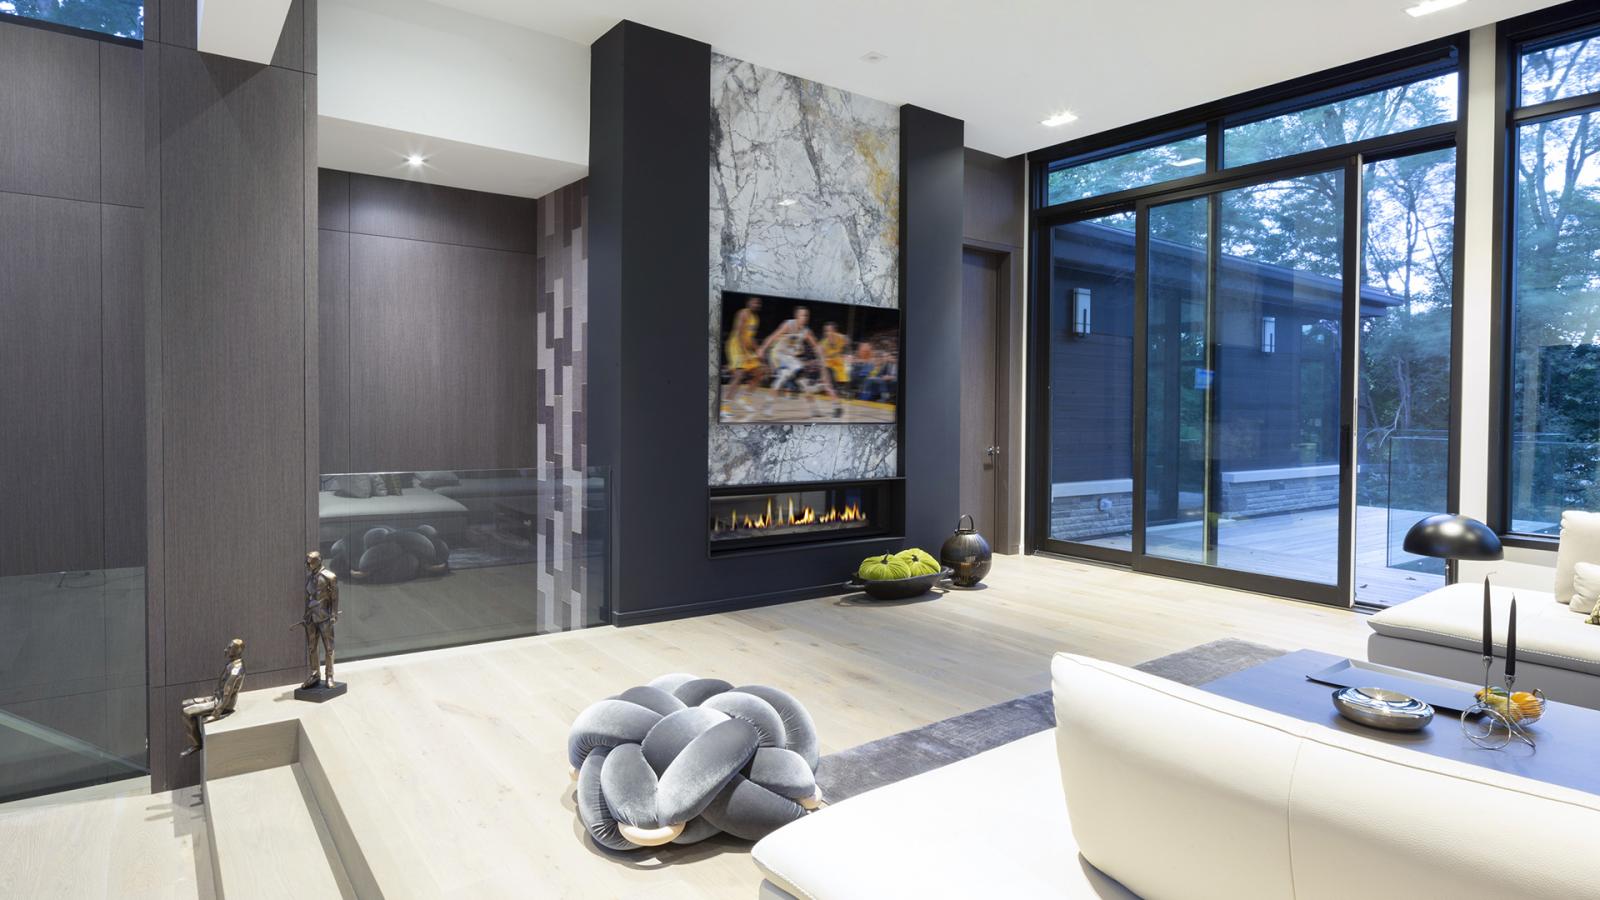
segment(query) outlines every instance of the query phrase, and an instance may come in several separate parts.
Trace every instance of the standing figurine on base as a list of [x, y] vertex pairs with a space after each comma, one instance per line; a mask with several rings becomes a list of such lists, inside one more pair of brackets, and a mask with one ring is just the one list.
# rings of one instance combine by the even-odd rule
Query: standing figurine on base
[[187, 756], [200, 749], [203, 739], [200, 724], [221, 719], [234, 711], [238, 695], [241, 689], [244, 675], [244, 664], [242, 658], [244, 641], [236, 638], [225, 649], [226, 662], [212, 695], [187, 699], [180, 705], [189, 742], [189, 747], [180, 752], [180, 756]]
[[[306, 555], [305, 612], [299, 626], [305, 630], [309, 675], [294, 693], [295, 699], [319, 702], [346, 693], [346, 684], [334, 682], [335, 637], [334, 625], [338, 617], [338, 585], [335, 573], [323, 566], [321, 552], [311, 551]], [[319, 645], [323, 662], [319, 670]]]

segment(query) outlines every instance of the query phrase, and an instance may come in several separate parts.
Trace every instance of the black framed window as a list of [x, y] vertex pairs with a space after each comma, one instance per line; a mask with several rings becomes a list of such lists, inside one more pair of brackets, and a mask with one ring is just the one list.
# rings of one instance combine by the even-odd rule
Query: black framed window
[[1033, 153], [1033, 286], [1029, 514], [1029, 548], [1126, 564], [1134, 569], [1338, 605], [1388, 605], [1443, 584], [1443, 567], [1402, 553], [1403, 532], [1423, 515], [1455, 508], [1458, 493], [1460, 400], [1453, 348], [1459, 341], [1458, 216], [1466, 38], [1462, 35]]
[[1228, 127], [1223, 132], [1223, 159], [1226, 166], [1239, 166], [1395, 134], [1419, 128], [1452, 122], [1457, 118], [1459, 86], [1457, 72], [1423, 75], [1415, 80]]
[[1499, 392], [1503, 419], [1497, 435], [1499, 530], [1537, 540], [1555, 537], [1563, 509], [1600, 509], [1600, 29], [1594, 22], [1549, 33], [1517, 34], [1515, 25], [1503, 30], [1510, 109], [1504, 168], [1506, 223], [1503, 236], [1504, 316]]
[[1052, 163], [1046, 173], [1044, 187], [1046, 205], [1060, 204], [1165, 182], [1204, 172], [1207, 160], [1207, 134], [1199, 133], [1129, 149], [1118, 148], [1112, 152], [1093, 155], [1087, 159], [1067, 159]]
[[46, 23], [64, 28], [88, 31], [131, 40], [142, 40], [144, 31], [144, 0], [0, 0], [0, 17], [11, 16]]

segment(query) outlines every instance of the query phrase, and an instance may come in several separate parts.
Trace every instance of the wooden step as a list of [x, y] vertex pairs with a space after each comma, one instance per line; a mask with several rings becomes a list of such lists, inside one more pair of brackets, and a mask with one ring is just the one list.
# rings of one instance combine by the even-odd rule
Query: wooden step
[[303, 767], [298, 762], [207, 781], [205, 787], [218, 895], [229, 900], [246, 900], [293, 897], [316, 898], [356, 898]]

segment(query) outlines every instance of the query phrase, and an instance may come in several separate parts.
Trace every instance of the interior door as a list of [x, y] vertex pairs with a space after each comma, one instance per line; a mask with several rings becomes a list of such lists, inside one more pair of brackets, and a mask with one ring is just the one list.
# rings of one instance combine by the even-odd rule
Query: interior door
[[1002, 462], [998, 416], [1000, 379], [998, 371], [1000, 331], [998, 321], [1002, 257], [995, 253], [966, 249], [963, 253], [963, 355], [960, 500], [963, 513], [973, 516], [980, 532], [995, 536], [1000, 519], [998, 506], [997, 468]]

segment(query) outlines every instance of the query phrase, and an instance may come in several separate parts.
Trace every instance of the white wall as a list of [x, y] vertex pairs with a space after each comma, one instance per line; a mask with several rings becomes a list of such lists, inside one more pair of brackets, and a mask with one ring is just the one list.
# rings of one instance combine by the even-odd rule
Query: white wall
[[[1495, 26], [1486, 26], [1472, 31], [1469, 53], [1468, 97], [1467, 195], [1464, 216], [1465, 232], [1463, 286], [1463, 396], [1460, 513], [1482, 519], [1488, 518], [1489, 431], [1493, 313], [1491, 300], [1494, 216], [1494, 146], [1505, 118], [1495, 101]], [[1508, 548], [1504, 562], [1460, 564], [1460, 578], [1471, 581], [1492, 573], [1498, 583], [1550, 590], [1555, 554], [1549, 551]]]
[[[588, 171], [589, 47], [574, 42], [418, 0], [322, 0], [319, 11], [319, 114], [325, 134], [323, 163], [352, 168], [375, 174], [408, 177], [395, 169], [406, 152], [428, 155], [433, 172], [416, 173], [421, 179], [495, 191], [497, 184], [462, 184], [458, 177], [508, 168], [547, 191], [580, 177]], [[503, 193], [526, 193], [509, 185], [497, 185]], [[328, 159], [328, 152], [342, 155], [337, 163]], [[484, 150], [482, 158], [474, 158], [474, 147]]]

